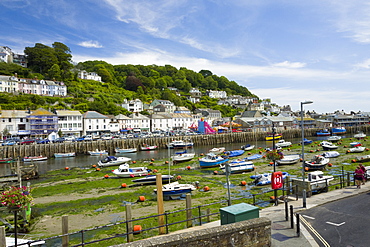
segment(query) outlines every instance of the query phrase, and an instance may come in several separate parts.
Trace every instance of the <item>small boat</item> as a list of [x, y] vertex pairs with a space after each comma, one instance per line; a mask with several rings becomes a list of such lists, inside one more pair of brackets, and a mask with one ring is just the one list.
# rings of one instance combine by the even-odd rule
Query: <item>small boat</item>
[[247, 151], [254, 149], [255, 145], [247, 144], [242, 146], [241, 145], [241, 149]]
[[23, 161], [26, 162], [39, 161], [43, 161], [48, 159], [48, 157], [40, 155], [41, 156], [28, 156], [23, 158]]
[[234, 150], [230, 151], [226, 151], [223, 153], [229, 157], [229, 158], [231, 157], [235, 157], [240, 156], [244, 154], [245, 150]]
[[132, 153], [137, 152], [137, 148], [115, 148], [115, 152], [118, 153]]
[[365, 156], [361, 156], [356, 158], [356, 162], [369, 162], [370, 160], [370, 155], [363, 155]]
[[350, 145], [351, 147], [355, 147], [363, 145], [359, 142], [351, 142]]
[[54, 153], [54, 157], [57, 158], [71, 157], [75, 157], [75, 152], [71, 152], [69, 153]]
[[103, 159], [98, 161], [98, 166], [103, 167], [109, 166], [120, 165], [127, 162], [131, 160], [131, 158], [125, 157], [108, 156]]
[[[155, 184], [156, 182], [156, 175], [147, 175], [147, 176], [137, 179], [131, 181], [138, 184]], [[162, 183], [168, 182], [173, 179], [173, 176], [171, 175], [162, 175]]]
[[305, 170], [319, 170], [324, 169], [329, 162], [329, 158], [327, 158], [321, 155], [316, 155], [309, 161], [305, 161], [304, 167], [305, 165]]
[[244, 159], [249, 160], [254, 160], [259, 159], [263, 157], [261, 154], [254, 154], [250, 156], [248, 156]]
[[312, 192], [316, 192], [319, 190], [320, 190], [324, 189], [328, 187], [330, 181], [334, 180], [334, 177], [330, 175], [326, 176], [324, 175], [322, 171], [313, 171], [308, 173], [308, 177], [307, 181], [311, 182], [310, 183], [311, 189]]
[[145, 151], [149, 151], [157, 149], [157, 146], [153, 145], [152, 146], [150, 145], [145, 144], [139, 148], [141, 149], [139, 150]]
[[[254, 179], [253, 183], [258, 186], [266, 185], [271, 184], [271, 181], [272, 173], [265, 173], [263, 174], [258, 174], [250, 176], [251, 179]], [[289, 176], [289, 173], [286, 172], [282, 172], [282, 176], [283, 180], [288, 176]]]
[[193, 147], [194, 143], [190, 141], [178, 140], [174, 140], [176, 141], [173, 141], [168, 144], [167, 145], [168, 148], [172, 148], [177, 149], [184, 148]]
[[[255, 169], [254, 165], [252, 161], [248, 161], [244, 159], [237, 159], [239, 160], [234, 160], [229, 163], [230, 169], [231, 174], [240, 173], [252, 171]], [[226, 172], [226, 165], [222, 164], [220, 165], [220, 169], [224, 172]]]
[[333, 150], [338, 148], [339, 147], [330, 142], [326, 141], [322, 141], [320, 144], [323, 148], [323, 150]]
[[14, 161], [13, 158], [1, 158], [0, 161], [0, 163], [10, 163]]
[[275, 134], [269, 133], [265, 138], [266, 141], [278, 140], [282, 138], [282, 134], [277, 133]]
[[328, 151], [322, 154], [322, 156], [326, 158], [335, 158], [341, 155], [340, 154], [340, 153], [336, 151]]
[[280, 140], [276, 143], [275, 144], [276, 147], [282, 147], [280, 148], [286, 147], [290, 147], [288, 146], [292, 145], [292, 143], [284, 140], [282, 139]]
[[[195, 190], [196, 190], [196, 187], [194, 185], [190, 184], [179, 184], [179, 182], [177, 181], [175, 182], [170, 183], [166, 184], [163, 184], [162, 189], [163, 196], [167, 197], [172, 196], [178, 196], [184, 194], [190, 193]], [[157, 193], [157, 189], [154, 189], [154, 192]]]
[[221, 147], [217, 148], [213, 148], [209, 150], [209, 153], [219, 154], [224, 152], [225, 151], [225, 147]]
[[290, 155], [284, 155], [282, 159], [278, 160], [276, 160], [276, 163], [279, 165], [289, 165], [297, 163], [300, 159], [302, 157], [298, 154], [294, 154]]
[[176, 152], [174, 156], [170, 157], [172, 158], [173, 162], [181, 162], [188, 161], [194, 158], [195, 157], [195, 153], [188, 153], [187, 150], [185, 150], [181, 152]]
[[[311, 144], [313, 141], [306, 138], [303, 139], [303, 144], [306, 145]], [[302, 143], [302, 142], [301, 141], [301, 143]]]
[[337, 136], [336, 135], [332, 136], [329, 136], [327, 139], [328, 141], [333, 142], [339, 142], [337, 141], [341, 140], [341, 136]]
[[330, 136], [331, 134], [331, 132], [326, 129], [322, 129], [324, 130], [317, 131], [316, 134], [318, 136]]
[[366, 136], [367, 135], [363, 132], [362, 131], [358, 132], [358, 133], [354, 135], [354, 138], [359, 139], [364, 139]]
[[361, 146], [356, 146], [354, 147], [349, 149], [347, 152], [352, 153], [357, 153], [364, 152], [366, 148], [367, 147]]
[[145, 167], [134, 167], [130, 168], [129, 164], [125, 163], [118, 166], [120, 167], [112, 171], [112, 173], [119, 177], [123, 177], [124, 178], [142, 176], [146, 176], [149, 174], [150, 170], [149, 170]]
[[205, 168], [216, 167], [230, 160], [228, 159], [230, 158], [223, 156], [217, 155], [213, 153], [208, 153], [206, 156], [200, 159], [199, 160], [199, 164], [201, 168]]
[[346, 131], [345, 127], [335, 127], [337, 128], [332, 128], [332, 130], [331, 130], [333, 135], [344, 134], [346, 133]]
[[104, 150], [100, 150], [96, 149], [95, 151], [88, 151], [89, 154], [95, 156], [104, 155], [108, 155], [108, 151]]

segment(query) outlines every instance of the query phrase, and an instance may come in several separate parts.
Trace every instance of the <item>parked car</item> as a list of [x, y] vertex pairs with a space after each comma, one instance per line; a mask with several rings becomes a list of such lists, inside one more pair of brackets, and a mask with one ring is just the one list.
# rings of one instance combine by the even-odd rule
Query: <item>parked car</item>
[[84, 137], [84, 141], [93, 141], [93, 136], [91, 135], [84, 135], [86, 136], [82, 136]]
[[74, 142], [75, 141], [75, 137], [73, 136], [64, 136], [66, 137], [62, 137], [64, 138], [66, 142]]
[[101, 137], [102, 140], [109, 140], [113, 138], [112, 135], [108, 134], [103, 134]]
[[16, 141], [12, 140], [8, 140], [4, 142], [3, 141], [2, 146], [13, 146], [18, 144]]
[[34, 144], [36, 141], [33, 139], [24, 139], [26, 140], [21, 140], [19, 144], [22, 145], [27, 145]]
[[65, 138], [63, 137], [59, 137], [61, 138], [55, 138], [57, 139], [53, 140], [53, 143], [61, 143], [65, 142]]
[[50, 143], [50, 140], [48, 139], [40, 139], [35, 142], [38, 144], [46, 144]]
[[79, 142], [84, 141], [84, 136], [80, 137], [75, 138], [75, 141]]

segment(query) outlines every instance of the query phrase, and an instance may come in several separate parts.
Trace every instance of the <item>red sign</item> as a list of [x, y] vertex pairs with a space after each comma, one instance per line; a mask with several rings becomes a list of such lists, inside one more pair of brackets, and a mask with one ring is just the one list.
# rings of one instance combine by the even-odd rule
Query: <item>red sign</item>
[[283, 179], [282, 172], [280, 171], [276, 172], [274, 172], [272, 173], [271, 182], [272, 189], [278, 189], [282, 187], [283, 185]]

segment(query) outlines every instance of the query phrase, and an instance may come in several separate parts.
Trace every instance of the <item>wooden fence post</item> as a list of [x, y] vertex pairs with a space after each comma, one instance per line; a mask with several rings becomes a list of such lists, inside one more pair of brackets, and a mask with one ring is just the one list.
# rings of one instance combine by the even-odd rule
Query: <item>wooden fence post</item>
[[[62, 217], [62, 235], [67, 234], [68, 234], [68, 217], [69, 216], [65, 215], [63, 216]], [[67, 235], [62, 237], [62, 247], [68, 247], [69, 243], [69, 236]]]
[[159, 234], [165, 234], [165, 228], [164, 226], [163, 228], [164, 222], [164, 213], [163, 192], [162, 189], [162, 174], [158, 173], [156, 176], [157, 196], [157, 208], [158, 214], [161, 216], [158, 216], [158, 225], [163, 227], [161, 227], [159, 227]]
[[0, 247], [6, 247], [6, 237], [5, 228], [4, 226], [0, 226]]
[[193, 218], [192, 217], [192, 213], [191, 209], [190, 209], [192, 205], [191, 198], [191, 194], [187, 193], [189, 194], [186, 194], [186, 204], [187, 212], [186, 210], [187, 226], [188, 228], [193, 226], [193, 221], [189, 219]]
[[[127, 233], [132, 232], [133, 232], [132, 221], [131, 221], [132, 219], [131, 204], [127, 204], [126, 207], [126, 221], [130, 221], [127, 224]], [[132, 233], [127, 235], [127, 242], [132, 242], [133, 240], [133, 235]]]

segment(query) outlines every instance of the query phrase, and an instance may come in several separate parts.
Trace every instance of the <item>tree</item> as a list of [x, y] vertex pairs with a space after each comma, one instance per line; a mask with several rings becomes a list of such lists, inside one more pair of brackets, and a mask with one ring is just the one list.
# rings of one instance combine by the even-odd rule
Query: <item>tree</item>
[[61, 72], [59, 67], [58, 64], [54, 64], [48, 71], [48, 77], [52, 79], [59, 80], [57, 81], [61, 80]]
[[34, 47], [26, 47], [24, 51], [25, 54], [27, 58], [28, 64], [28, 66], [32, 71], [41, 73], [42, 74], [46, 74], [49, 69], [55, 64], [58, 64], [58, 60], [55, 54], [55, 53], [54, 49], [48, 46], [44, 45], [40, 43], [36, 43]]
[[203, 75], [204, 79], [205, 78], [209, 76], [212, 76], [213, 75], [211, 71], [207, 70], [202, 70], [198, 72]]

